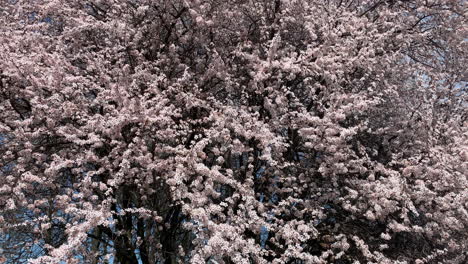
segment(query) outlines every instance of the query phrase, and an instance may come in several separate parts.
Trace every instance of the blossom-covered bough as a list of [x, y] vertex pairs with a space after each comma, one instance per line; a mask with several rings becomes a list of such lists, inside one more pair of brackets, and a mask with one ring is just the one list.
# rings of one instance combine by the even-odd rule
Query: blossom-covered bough
[[92, 1], [62, 0], [7, 0], [0, 2], [0, 259], [7, 263], [201, 263], [466, 263], [468, 256], [468, 198], [467, 43], [466, 2], [459, 0], [316, 0], [100, 0]]

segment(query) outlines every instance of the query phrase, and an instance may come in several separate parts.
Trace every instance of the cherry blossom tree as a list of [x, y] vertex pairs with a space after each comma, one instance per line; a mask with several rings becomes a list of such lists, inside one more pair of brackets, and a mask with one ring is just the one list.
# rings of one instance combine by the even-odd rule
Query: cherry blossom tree
[[232, 0], [94, 0], [4, 0], [0, 5], [0, 247], [4, 263], [169, 263], [465, 263], [468, 259], [468, 198], [467, 44], [466, 1], [457, 0]]

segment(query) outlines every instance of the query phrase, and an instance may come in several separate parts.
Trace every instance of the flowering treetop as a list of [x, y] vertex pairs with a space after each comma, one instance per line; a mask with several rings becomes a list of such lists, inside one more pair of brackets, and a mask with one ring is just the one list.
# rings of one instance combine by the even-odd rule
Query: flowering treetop
[[30, 1], [20, 0], [0, 3], [0, 168], [0, 244], [9, 263], [148, 263], [465, 263], [468, 244], [468, 171], [466, 92], [466, 2], [453, 0], [367, 1], [330, 0], [194, 1], [164, 0]]

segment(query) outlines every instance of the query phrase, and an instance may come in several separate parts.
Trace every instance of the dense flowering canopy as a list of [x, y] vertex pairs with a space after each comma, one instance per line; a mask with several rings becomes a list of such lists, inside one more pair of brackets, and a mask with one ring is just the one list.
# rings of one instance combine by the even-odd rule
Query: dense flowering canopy
[[457, 0], [18, 0], [0, 1], [0, 253], [5, 263], [199, 263], [466, 263], [468, 259], [468, 197], [467, 44], [466, 1]]

